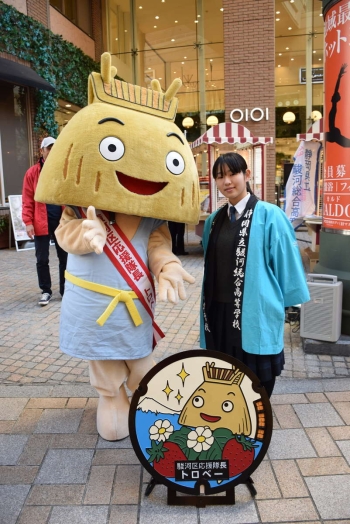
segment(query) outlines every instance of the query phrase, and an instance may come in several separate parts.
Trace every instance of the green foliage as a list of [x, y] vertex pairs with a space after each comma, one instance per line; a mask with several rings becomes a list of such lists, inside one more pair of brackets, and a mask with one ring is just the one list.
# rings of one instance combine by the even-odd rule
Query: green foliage
[[34, 71], [56, 88], [56, 92], [52, 93], [42, 90], [36, 90], [36, 114], [34, 124], [34, 130], [41, 134], [46, 133], [53, 137], [57, 137], [57, 125], [54, 118], [54, 113], [57, 107], [57, 99], [61, 98], [82, 107], [87, 104], [87, 90], [88, 76], [91, 71], [100, 71], [100, 65], [86, 55], [78, 48], [52, 32], [37, 21], [21, 13], [14, 8], [0, 1], [0, 51], [6, 52], [29, 62]]
[[7, 214], [3, 215], [0, 215], [0, 234], [8, 230], [9, 226], [9, 215]]

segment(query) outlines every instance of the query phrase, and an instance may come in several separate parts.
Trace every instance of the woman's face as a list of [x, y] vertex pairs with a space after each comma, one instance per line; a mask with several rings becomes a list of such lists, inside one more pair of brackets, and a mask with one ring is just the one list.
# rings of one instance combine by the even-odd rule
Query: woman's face
[[228, 166], [225, 164], [218, 168], [217, 176], [215, 180], [218, 189], [224, 196], [228, 198], [229, 202], [234, 206], [248, 194], [246, 187], [246, 183], [250, 177], [250, 170], [247, 169], [245, 173], [241, 172], [234, 174], [232, 174]]

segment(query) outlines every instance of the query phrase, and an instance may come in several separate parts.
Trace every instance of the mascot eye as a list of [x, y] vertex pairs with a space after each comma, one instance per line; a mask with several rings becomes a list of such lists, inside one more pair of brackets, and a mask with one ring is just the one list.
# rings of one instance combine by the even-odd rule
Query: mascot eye
[[170, 152], [169, 152], [166, 158], [166, 165], [168, 169], [171, 173], [175, 175], [179, 175], [184, 171], [185, 165], [184, 161], [182, 157], [179, 153], [172, 151]]
[[123, 142], [119, 139], [115, 137], [110, 136], [105, 138], [100, 142], [99, 149], [101, 154], [105, 159], [110, 161], [114, 161], [118, 160], [124, 155], [125, 149]]
[[230, 401], [224, 401], [222, 405], [222, 410], [225, 412], [231, 412], [233, 410], [234, 406], [232, 402]]
[[201, 396], [197, 396], [193, 398], [192, 403], [194, 407], [199, 408], [203, 406], [204, 404], [204, 400]]

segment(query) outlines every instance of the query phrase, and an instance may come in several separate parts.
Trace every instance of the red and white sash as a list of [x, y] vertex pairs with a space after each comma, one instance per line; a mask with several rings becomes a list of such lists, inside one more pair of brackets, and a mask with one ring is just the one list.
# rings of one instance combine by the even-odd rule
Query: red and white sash
[[[153, 348], [165, 336], [154, 320], [154, 313], [156, 301], [156, 295], [153, 278], [149, 270], [144, 262], [131, 243], [121, 230], [116, 224], [110, 224], [105, 214], [101, 211], [97, 211], [96, 216], [102, 220], [106, 228], [107, 234], [107, 239], [104, 248], [104, 252], [117, 270], [125, 280], [130, 287], [137, 295], [143, 306], [152, 319], [153, 333]], [[82, 208], [78, 208], [83, 218], [86, 218], [86, 213]]]

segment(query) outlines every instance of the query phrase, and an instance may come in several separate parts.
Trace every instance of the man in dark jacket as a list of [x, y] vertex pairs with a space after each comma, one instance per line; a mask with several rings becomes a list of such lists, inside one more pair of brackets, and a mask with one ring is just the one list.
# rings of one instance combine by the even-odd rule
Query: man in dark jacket
[[23, 183], [22, 198], [22, 219], [26, 226], [26, 230], [29, 237], [34, 240], [37, 263], [36, 262], [39, 286], [41, 288], [42, 294], [38, 303], [42, 306], [46, 306], [52, 298], [51, 279], [49, 267], [49, 254], [50, 238], [54, 240], [59, 261], [59, 277], [60, 293], [63, 297], [64, 289], [64, 273], [66, 268], [67, 258], [67, 254], [58, 244], [54, 233], [59, 223], [62, 211], [61, 206], [43, 204], [35, 201], [34, 196], [36, 188], [42, 167], [52, 148], [56, 140], [51, 137], [45, 137], [41, 144], [41, 156], [38, 162], [26, 172]]

